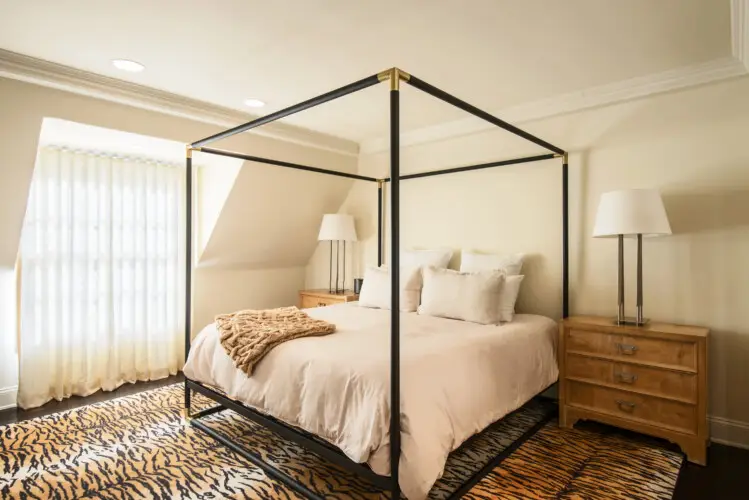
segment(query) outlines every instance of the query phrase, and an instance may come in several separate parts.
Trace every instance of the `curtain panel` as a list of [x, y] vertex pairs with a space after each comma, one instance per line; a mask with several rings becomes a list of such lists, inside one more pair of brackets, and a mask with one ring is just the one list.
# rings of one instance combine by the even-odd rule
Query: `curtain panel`
[[20, 368], [18, 404], [22, 408], [37, 407], [53, 398], [59, 400], [73, 395], [86, 396], [100, 389], [112, 390], [124, 383], [162, 378], [177, 372], [184, 362], [184, 202], [185, 190], [184, 167], [139, 159], [126, 158], [43, 146], [38, 153], [21, 241]]

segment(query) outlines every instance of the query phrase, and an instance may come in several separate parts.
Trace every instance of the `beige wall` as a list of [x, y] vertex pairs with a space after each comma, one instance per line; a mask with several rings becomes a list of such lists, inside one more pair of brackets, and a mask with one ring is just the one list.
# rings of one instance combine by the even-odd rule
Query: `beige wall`
[[[209, 265], [198, 264], [195, 274], [195, 331], [209, 322], [215, 314], [251, 307], [268, 307], [296, 303], [296, 291], [304, 286], [304, 267], [314, 247], [314, 240], [307, 237], [326, 209], [338, 207], [346, 194], [350, 183], [320, 184], [316, 182], [288, 184], [273, 182], [281, 169], [267, 165], [245, 164], [236, 177], [217, 180], [203, 193], [207, 196], [227, 196], [220, 215], [214, 223], [210, 214], [204, 216], [205, 228], [213, 227], [202, 256], [211, 260]], [[220, 131], [218, 127], [21, 82], [0, 78], [0, 199], [2, 203], [0, 214], [0, 311], [0, 404], [15, 397], [11, 392], [16, 384], [15, 351], [6, 347], [15, 343], [15, 329], [6, 326], [14, 321], [6, 314], [7, 304], [15, 304], [13, 270], [42, 121], [45, 116], [187, 143]], [[251, 134], [243, 134], [218, 143], [218, 147], [283, 160], [349, 171], [356, 170], [356, 158]], [[259, 193], [266, 199], [279, 200], [295, 209], [281, 212], [264, 210]], [[295, 199], [306, 199], [307, 205], [295, 205]], [[201, 153], [195, 153], [194, 164], [199, 165]], [[251, 252], [253, 256], [252, 263], [243, 257]], [[278, 255], [284, 255], [284, 261], [278, 265]], [[273, 227], [263, 221], [273, 219]]]
[[212, 322], [216, 314], [231, 312], [248, 308], [270, 308], [282, 305], [297, 305], [298, 291], [304, 287], [304, 266], [276, 269], [249, 269], [215, 268], [211, 267], [200, 269], [196, 276], [194, 322], [197, 330]]
[[[526, 129], [572, 152], [570, 159], [572, 313], [616, 314], [616, 243], [612, 240], [591, 238], [597, 202], [602, 192], [623, 188], [660, 188], [675, 235], [644, 241], [645, 315], [658, 320], [710, 326], [712, 333], [710, 344], [710, 412], [713, 417], [713, 436], [749, 445], [749, 302], [749, 82], [749, 77], [527, 124]], [[532, 255], [518, 309], [560, 317], [561, 263], [560, 160], [403, 182], [401, 227], [404, 246], [445, 246], [501, 252], [523, 251]], [[435, 169], [532, 154], [539, 149], [524, 145], [500, 130], [402, 149], [402, 169], [407, 172]], [[355, 214], [362, 241], [359, 245], [358, 266], [376, 264], [376, 199], [370, 186], [357, 182], [340, 211]], [[360, 158], [360, 173], [380, 175], [387, 173], [387, 152]], [[629, 241], [627, 252], [627, 299], [631, 313], [634, 302], [634, 247]], [[307, 271], [308, 282], [327, 272], [327, 253], [317, 252]]]
[[17, 377], [18, 367], [15, 354], [16, 350], [16, 289], [15, 270], [12, 268], [0, 267], [0, 410], [10, 407], [15, 406]]

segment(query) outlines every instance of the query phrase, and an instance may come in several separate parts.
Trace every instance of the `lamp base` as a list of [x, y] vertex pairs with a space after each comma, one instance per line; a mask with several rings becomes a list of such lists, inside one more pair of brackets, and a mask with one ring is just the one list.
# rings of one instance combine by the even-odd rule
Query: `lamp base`
[[649, 318], [644, 318], [639, 322], [636, 317], [625, 317], [620, 320], [616, 317], [612, 318], [612, 323], [618, 325], [626, 325], [639, 326], [643, 326], [649, 322]]

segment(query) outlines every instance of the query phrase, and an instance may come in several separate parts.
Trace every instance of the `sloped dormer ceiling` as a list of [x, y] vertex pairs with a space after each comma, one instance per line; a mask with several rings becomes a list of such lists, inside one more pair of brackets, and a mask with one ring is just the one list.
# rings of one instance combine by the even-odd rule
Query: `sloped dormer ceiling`
[[358, 181], [327, 175], [250, 162], [245, 162], [236, 179], [222, 211], [200, 260], [199, 266], [213, 266], [229, 268], [261, 269], [305, 266], [317, 245], [317, 234], [323, 213], [337, 212], [353, 183]]

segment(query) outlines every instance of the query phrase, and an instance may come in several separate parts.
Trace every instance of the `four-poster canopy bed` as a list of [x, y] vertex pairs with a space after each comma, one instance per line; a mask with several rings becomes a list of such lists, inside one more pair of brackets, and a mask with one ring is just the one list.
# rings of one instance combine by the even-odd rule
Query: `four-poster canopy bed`
[[[401, 490], [399, 483], [399, 466], [401, 455], [401, 413], [392, 409], [401, 407], [401, 396], [400, 247], [399, 208], [400, 204], [400, 182], [405, 180], [557, 158], [562, 158], [562, 205], [561, 209], [562, 231], [562, 314], [567, 317], [569, 306], [568, 279], [568, 156], [564, 150], [526, 132], [397, 68], [392, 68], [287, 108], [189, 144], [186, 151], [186, 180], [187, 191], [185, 331], [185, 353], [188, 358], [191, 343], [192, 207], [192, 152], [196, 151], [311, 172], [378, 183], [378, 267], [383, 262], [383, 184], [390, 183], [390, 276], [391, 296], [390, 319], [390, 365], [389, 460], [391, 473], [389, 477], [377, 474], [367, 465], [353, 461], [338, 448], [314, 435], [257, 410], [186, 376], [185, 385], [184, 416], [187, 421], [259, 467], [269, 476], [280, 481], [306, 497], [322, 498], [307, 487], [264, 461], [255, 454], [205, 425], [200, 418], [226, 409], [230, 409], [348, 470], [356, 473], [383, 489], [391, 492], [392, 498], [399, 498]], [[376, 178], [206, 147], [211, 143], [252, 129], [385, 81], [390, 81], [390, 177]], [[402, 81], [422, 91], [544, 148], [551, 153], [480, 164], [405, 175], [400, 175], [399, 130], [400, 96], [399, 89]], [[216, 402], [218, 406], [194, 413], [190, 412], [191, 390], [204, 395]]]

